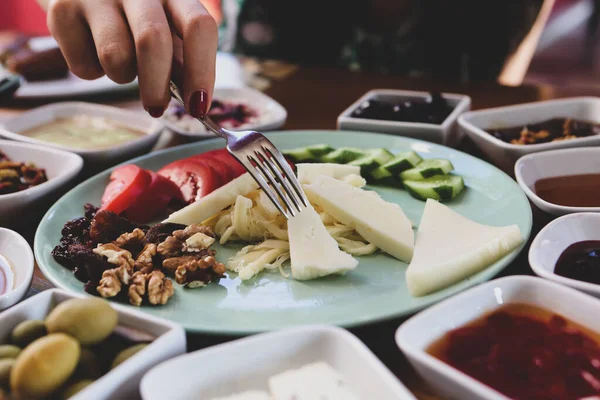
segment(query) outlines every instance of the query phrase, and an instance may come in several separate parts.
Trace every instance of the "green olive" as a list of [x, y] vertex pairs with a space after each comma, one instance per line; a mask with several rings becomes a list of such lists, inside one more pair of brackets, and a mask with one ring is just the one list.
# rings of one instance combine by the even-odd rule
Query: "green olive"
[[13, 359], [17, 358], [17, 357], [21, 351], [21, 348], [17, 346], [13, 345], [0, 345], [0, 360], [6, 358]]
[[97, 357], [92, 351], [88, 349], [82, 348], [79, 361], [74, 374], [78, 379], [87, 380], [92, 379], [98, 379], [101, 375], [101, 367]]
[[47, 334], [47, 330], [44, 321], [36, 320], [25, 320], [17, 325], [12, 331], [11, 340], [12, 343], [23, 348], [24, 348], [32, 342]]
[[123, 350], [117, 354], [111, 365], [111, 369], [115, 368], [128, 359], [133, 356], [137, 353], [142, 350], [149, 344], [146, 343], [134, 345]]
[[80, 344], [74, 338], [62, 333], [50, 334], [35, 341], [24, 349], [14, 363], [10, 378], [11, 391], [23, 396], [38, 397], [45, 397], [58, 389], [69, 379], [76, 367], [80, 357]]
[[8, 388], [9, 386], [11, 371], [11, 369], [16, 361], [13, 359], [3, 359], [1, 360], [0, 361], [0, 388]]
[[113, 309], [107, 301], [99, 298], [88, 298], [84, 299], [71, 299], [61, 303], [51, 311], [46, 320], [48, 332], [53, 333], [61, 332], [70, 335], [75, 338], [84, 346], [92, 345], [100, 342], [109, 336], [117, 325], [118, 317], [117, 311]]
[[81, 380], [67, 386], [67, 388], [63, 391], [61, 396], [60, 397], [60, 398], [65, 400], [70, 398], [94, 382], [93, 380]]

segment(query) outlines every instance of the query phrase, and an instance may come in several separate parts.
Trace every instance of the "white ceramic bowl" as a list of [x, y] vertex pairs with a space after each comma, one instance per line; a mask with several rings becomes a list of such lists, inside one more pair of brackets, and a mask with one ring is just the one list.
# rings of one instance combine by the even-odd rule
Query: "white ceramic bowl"
[[[265, 131], [277, 129], [283, 125], [287, 118], [287, 111], [283, 106], [267, 95], [255, 89], [248, 87], [223, 87], [215, 89], [213, 99], [218, 101], [244, 104], [256, 111], [258, 115], [255, 120], [234, 129], [235, 130], [250, 130]], [[176, 101], [172, 100], [169, 107], [165, 112], [161, 120], [168, 129], [180, 135], [195, 138], [210, 138], [215, 136], [210, 132], [198, 121], [186, 114], [183, 117], [182, 122], [177, 122], [171, 118], [175, 118], [174, 113], [179, 106]], [[179, 124], [185, 124], [185, 127]]]
[[361, 398], [368, 399], [416, 399], [364, 344], [348, 331], [335, 327], [312, 325], [306, 326], [261, 334], [237, 340], [184, 355], [158, 365], [145, 375], [141, 384], [141, 393], [144, 400], [210, 399], [219, 396], [226, 396], [243, 391], [254, 389], [268, 391], [267, 384], [268, 378], [283, 371], [317, 361], [325, 361], [344, 376]]
[[547, 225], [537, 234], [532, 243], [529, 252], [529, 263], [534, 272], [540, 277], [581, 290], [596, 297], [600, 297], [600, 285], [568, 278], [555, 274], [554, 269], [557, 261], [565, 249], [576, 242], [591, 240], [600, 240], [600, 214], [594, 213], [577, 213], [564, 216], [556, 219]]
[[[9, 119], [4, 121], [0, 126], [0, 135], [8, 139], [37, 144], [69, 151], [81, 155], [87, 164], [109, 166], [149, 151], [157, 141], [164, 127], [159, 120], [152, 118], [145, 113], [92, 103], [80, 102], [58, 102], [32, 109]], [[144, 133], [139, 138], [123, 143], [119, 143], [107, 148], [97, 149], [83, 149], [59, 145], [29, 137], [20, 133], [27, 130], [62, 117], [70, 117], [76, 115], [86, 115], [107, 118]]]
[[83, 166], [83, 160], [79, 155], [56, 149], [28, 143], [5, 140], [0, 140], [0, 150], [14, 161], [23, 162], [32, 161], [37, 167], [46, 169], [48, 181], [19, 192], [0, 195], [0, 226], [11, 226], [16, 224], [24, 213], [29, 212], [73, 180], [81, 170]]
[[535, 183], [539, 180], [552, 177], [585, 174], [600, 174], [600, 147], [562, 149], [529, 154], [520, 158], [515, 165], [515, 175], [517, 181], [529, 199], [540, 209], [550, 214], [558, 216], [578, 212], [600, 212], [600, 207], [579, 207], [565, 206], [551, 203], [539, 197], [535, 192]]
[[[112, 307], [118, 311], [119, 318], [118, 325], [139, 330], [155, 337], [151, 344], [124, 362], [116, 368], [110, 371], [71, 398], [71, 400], [130, 399], [139, 397], [139, 383], [144, 373], [159, 363], [168, 359], [186, 353], [186, 339], [185, 332], [181, 326], [167, 320], [161, 319], [111, 303]], [[71, 294], [58, 289], [44, 291], [30, 298], [0, 314], [0, 343], [5, 343], [13, 328], [20, 322], [27, 319], [44, 319], [49, 312], [55, 305], [72, 298], [82, 298], [86, 296]], [[162, 384], [168, 387], [171, 384], [163, 379]]]
[[459, 115], [469, 110], [471, 105], [471, 100], [469, 96], [458, 94], [442, 93], [442, 97], [448, 100], [450, 105], [454, 107], [452, 113], [440, 124], [405, 122], [356, 118], [351, 116], [352, 112], [364, 102], [371, 99], [399, 102], [413, 100], [424, 100], [430, 96], [429, 92], [410, 91], [386, 89], [375, 89], [368, 92], [351, 105], [338, 116], [337, 123], [338, 129], [344, 130], [378, 132], [391, 134], [419, 139], [451, 146], [456, 144], [462, 139], [456, 122]]
[[461, 400], [469, 399], [508, 400], [505, 396], [427, 353], [426, 349], [447, 332], [464, 325], [486, 313], [494, 310], [504, 304], [517, 303], [532, 305], [554, 312], [575, 323], [600, 333], [600, 321], [597, 317], [600, 307], [600, 300], [573, 289], [537, 277], [521, 276], [511, 276], [490, 281], [447, 299], [414, 316], [401, 325], [396, 332], [396, 343], [424, 380], [440, 393], [445, 398]]
[[0, 228], [0, 254], [9, 260], [13, 274], [12, 287], [6, 292], [0, 295], [0, 310], [3, 310], [15, 304], [23, 298], [29, 289], [33, 277], [34, 269], [34, 258], [32, 250], [27, 241], [18, 233], [6, 228]]
[[600, 122], [600, 98], [590, 97], [577, 97], [564, 99], [543, 101], [467, 112], [461, 115], [458, 119], [459, 126], [495, 164], [506, 171], [512, 171], [514, 164], [520, 157], [530, 153], [565, 148], [596, 146], [600, 145], [600, 135], [555, 142], [527, 145], [516, 145], [505, 142], [490, 135], [486, 130], [507, 127], [521, 126], [554, 118], [569, 118]]

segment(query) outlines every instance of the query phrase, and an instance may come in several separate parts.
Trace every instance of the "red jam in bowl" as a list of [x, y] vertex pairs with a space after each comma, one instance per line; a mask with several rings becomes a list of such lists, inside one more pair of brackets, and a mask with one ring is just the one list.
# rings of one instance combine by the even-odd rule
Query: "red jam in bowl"
[[600, 395], [600, 336], [593, 332], [546, 310], [528, 305], [520, 304], [508, 304], [462, 327], [449, 332], [427, 349], [430, 354], [459, 370], [513, 399], [560, 400], [571, 400]]

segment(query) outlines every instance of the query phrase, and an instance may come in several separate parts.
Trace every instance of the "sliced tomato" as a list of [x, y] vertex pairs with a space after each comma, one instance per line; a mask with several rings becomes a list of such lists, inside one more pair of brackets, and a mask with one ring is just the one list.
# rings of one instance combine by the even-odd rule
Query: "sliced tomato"
[[211, 158], [219, 160], [226, 165], [233, 171], [231, 179], [234, 179], [246, 172], [245, 168], [229, 153], [227, 149], [218, 149], [203, 153], [195, 157], [203, 158], [201, 157]]
[[137, 223], [145, 223], [160, 212], [164, 211], [169, 203], [173, 199], [182, 199], [182, 195], [180, 189], [170, 180], [163, 176], [151, 171], [148, 171], [151, 177], [151, 182], [135, 203], [128, 208], [124, 214], [130, 220]]
[[218, 159], [212, 156], [208, 155], [209, 156], [201, 155], [197, 155], [189, 158], [195, 162], [200, 162], [205, 163], [218, 174], [220, 179], [221, 185], [225, 184], [234, 179], [233, 172], [229, 166]]
[[148, 186], [151, 180], [150, 174], [145, 170], [135, 165], [126, 165], [116, 169], [111, 173], [110, 182], [105, 189], [101, 202], [101, 209], [111, 211], [120, 214], [132, 205], [140, 196]]
[[180, 190], [185, 202], [192, 203], [221, 186], [221, 180], [217, 173], [209, 167], [207, 163], [195, 162], [189, 158], [187, 159], [179, 160], [169, 164], [160, 169], [157, 173], [172, 181]]

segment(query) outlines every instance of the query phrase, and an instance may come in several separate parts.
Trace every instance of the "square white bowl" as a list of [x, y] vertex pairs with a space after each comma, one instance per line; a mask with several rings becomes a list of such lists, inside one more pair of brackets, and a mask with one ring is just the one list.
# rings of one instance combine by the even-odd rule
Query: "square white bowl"
[[364, 102], [371, 99], [402, 102], [412, 100], [424, 100], [430, 96], [430, 92], [385, 89], [375, 89], [368, 92], [351, 105], [338, 116], [337, 123], [338, 130], [344, 130], [378, 132], [414, 138], [451, 146], [455, 145], [462, 139], [456, 122], [459, 115], [469, 110], [471, 105], [471, 98], [465, 95], [446, 93], [441, 93], [442, 97], [447, 99], [453, 110], [442, 124], [407, 122], [357, 118], [351, 116], [352, 112]]
[[[84, 102], [58, 102], [32, 109], [9, 119], [0, 124], [0, 135], [8, 139], [55, 148], [79, 154], [85, 162], [94, 165], [110, 166], [150, 151], [159, 138], [160, 134], [164, 128], [160, 121], [140, 112], [116, 108], [111, 106]], [[145, 133], [138, 138], [124, 143], [119, 143], [107, 148], [93, 149], [83, 149], [59, 145], [29, 137], [20, 133], [62, 117], [71, 117], [77, 115], [86, 115], [110, 119], [126, 126]]]
[[569, 118], [596, 122], [600, 122], [600, 98], [592, 97], [577, 97], [573, 98], [543, 101], [472, 111], [462, 114], [458, 119], [458, 123], [462, 129], [475, 143], [498, 167], [511, 172], [517, 159], [529, 153], [565, 148], [600, 146], [600, 135], [547, 143], [524, 145], [516, 145], [505, 142], [490, 134], [485, 130], [519, 126], [539, 122], [553, 118]]
[[0, 195], [0, 226], [15, 226], [21, 220], [23, 215], [30, 213], [62, 188], [74, 180], [83, 167], [83, 160], [79, 155], [56, 149], [28, 143], [5, 140], [0, 140], [0, 150], [15, 162], [32, 162], [39, 168], [45, 168], [48, 181], [19, 192]]
[[[144, 373], [159, 363], [186, 352], [186, 339], [185, 332], [181, 326], [167, 320], [161, 319], [136, 311], [132, 311], [117, 304], [111, 303], [112, 307], [118, 311], [118, 325], [137, 329], [156, 337], [149, 345], [114, 369], [108, 372], [71, 398], [71, 400], [130, 399], [139, 397], [139, 383]], [[27, 319], [44, 319], [53, 307], [60, 303], [73, 298], [84, 298], [85, 296], [73, 294], [57, 289], [44, 291], [3, 312], [0, 316], [0, 343], [5, 343], [13, 328], [19, 323]]]
[[12, 288], [3, 294], [0, 294], [0, 311], [12, 306], [23, 298], [29, 289], [33, 277], [34, 269], [34, 256], [31, 248], [27, 241], [18, 233], [9, 229], [0, 227], [0, 254], [9, 260], [11, 269], [13, 270]]
[[[255, 89], [248, 87], [223, 87], [214, 89], [213, 100], [219, 101], [245, 104], [255, 110], [258, 114], [257, 121], [252, 121], [232, 130], [252, 130], [263, 131], [274, 130], [282, 126], [285, 122], [287, 118], [287, 111], [282, 105], [269, 96]], [[176, 122], [169, 119], [169, 117], [180, 104], [173, 99], [161, 120], [166, 127], [173, 132], [180, 135], [192, 138], [210, 138], [215, 137], [213, 133], [208, 131], [202, 124], [186, 114], [184, 117], [192, 128], [186, 130]]]
[[319, 361], [326, 362], [343, 375], [357, 393], [360, 398], [386, 400], [416, 399], [406, 388], [358, 338], [342, 328], [316, 325], [305, 326], [260, 334], [211, 347], [178, 357], [155, 367], [144, 376], [141, 385], [141, 393], [144, 400], [161, 400], [167, 398], [171, 400], [194, 399], [208, 400], [220, 396], [226, 396], [253, 389], [268, 391], [267, 384], [270, 377], [283, 371]]
[[428, 347], [450, 330], [461, 327], [485, 314], [494, 310], [507, 303], [521, 303], [539, 307], [560, 315], [571, 321], [596, 332], [600, 332], [600, 320], [596, 317], [600, 309], [600, 300], [570, 288], [541, 278], [526, 276], [511, 276], [490, 281], [447, 299], [414, 316], [401, 325], [396, 332], [396, 343], [424, 380], [446, 398], [461, 400], [508, 400], [507, 397], [426, 352]]
[[547, 225], [537, 234], [531, 245], [528, 256], [530, 265], [534, 272], [541, 277], [580, 290], [596, 297], [600, 297], [600, 285], [569, 278], [556, 274], [554, 270], [557, 261], [566, 248], [575, 243], [582, 241], [600, 241], [600, 213], [575, 213], [558, 218]]
[[540, 179], [562, 176], [586, 174], [600, 174], [600, 147], [591, 147], [589, 148], [578, 148], [554, 150], [529, 154], [518, 159], [515, 165], [515, 176], [518, 183], [530, 200], [540, 209], [552, 215], [559, 216], [572, 213], [589, 212], [600, 212], [600, 207], [579, 207], [567, 206], [551, 203], [538, 196], [535, 192], [535, 183]]

